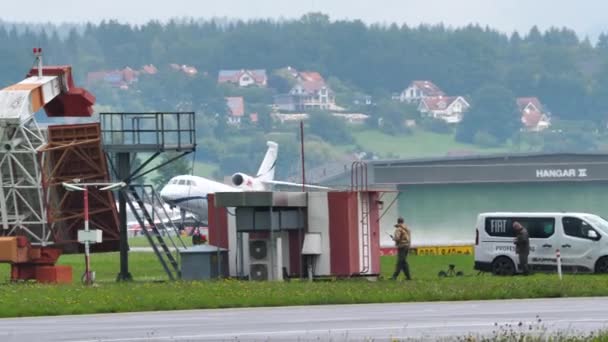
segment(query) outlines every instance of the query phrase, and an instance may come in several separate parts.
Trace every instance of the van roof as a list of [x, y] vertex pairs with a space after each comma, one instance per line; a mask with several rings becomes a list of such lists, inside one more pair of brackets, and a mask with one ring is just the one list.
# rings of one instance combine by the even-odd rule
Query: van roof
[[478, 214], [481, 216], [507, 216], [505, 217], [512, 216], [553, 216], [584, 215], [593, 215], [593, 214], [581, 212], [486, 212]]

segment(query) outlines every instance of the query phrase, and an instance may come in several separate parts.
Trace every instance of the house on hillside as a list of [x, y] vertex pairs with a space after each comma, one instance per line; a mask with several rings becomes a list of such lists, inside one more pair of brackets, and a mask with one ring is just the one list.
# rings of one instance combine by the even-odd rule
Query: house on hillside
[[245, 87], [254, 85], [261, 87], [266, 87], [267, 83], [267, 77], [266, 70], [262, 69], [254, 70], [247, 70], [244, 69], [240, 70], [221, 70], [218, 75], [218, 84], [224, 84], [228, 83], [236, 85], [240, 87]]
[[408, 87], [399, 94], [399, 101], [404, 102], [413, 103], [417, 103], [423, 99], [427, 97], [437, 97], [446, 95], [439, 87], [432, 82], [427, 80], [416, 80], [411, 83]]
[[364, 124], [367, 119], [368, 121], [369, 117], [370, 116], [362, 113], [332, 113], [332, 116], [340, 118], [351, 124]]
[[245, 113], [244, 97], [226, 97], [226, 103], [228, 107], [229, 111], [228, 119], [228, 123], [232, 125], [239, 125], [241, 122], [241, 117], [242, 119]]
[[142, 68], [141, 73], [152, 75], [156, 74], [158, 73], [158, 69], [152, 64], [148, 64], [150, 65], [144, 65]]
[[470, 104], [461, 96], [436, 96], [432, 97], [423, 97], [418, 106], [418, 111], [430, 117], [443, 120], [448, 123], [459, 123], [463, 117], [463, 113], [470, 109]]
[[521, 97], [516, 99], [517, 106], [520, 114], [521, 114], [521, 121], [525, 130], [538, 132], [548, 128], [551, 124], [549, 114], [545, 112], [541, 103], [537, 97]]
[[126, 68], [118, 70], [102, 71], [95, 71], [87, 73], [87, 83], [90, 85], [98, 83], [105, 83], [113, 87], [124, 89], [128, 89], [130, 85], [138, 80], [139, 72], [129, 67], [124, 67]]
[[326, 83], [320, 72], [308, 71], [299, 72], [292, 68], [288, 67], [280, 70], [279, 76], [283, 78], [293, 85], [287, 94], [280, 94], [274, 97], [274, 104], [275, 110], [284, 111], [328, 110], [343, 110], [343, 108], [337, 106], [335, 102], [335, 94]]
[[305, 113], [272, 113], [271, 115], [272, 119], [281, 123], [281, 124], [285, 123], [296, 122], [304, 121], [309, 119], [309, 114]]
[[171, 69], [175, 70], [176, 71], [180, 71], [189, 76], [195, 76], [198, 74], [198, 70], [193, 66], [185, 65], [180, 65], [173, 63], [171, 64], [170, 65]]

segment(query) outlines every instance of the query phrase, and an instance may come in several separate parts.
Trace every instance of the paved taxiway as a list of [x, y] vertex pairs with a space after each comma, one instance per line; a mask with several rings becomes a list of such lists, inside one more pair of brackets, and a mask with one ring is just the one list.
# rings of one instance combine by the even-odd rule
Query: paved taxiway
[[140, 341], [356, 341], [372, 338], [376, 341], [385, 341], [391, 338], [420, 338], [426, 340], [447, 336], [463, 336], [473, 333], [488, 333], [510, 324], [516, 330], [527, 329], [530, 324], [535, 328], [589, 332], [608, 327], [608, 298], [573, 298], [569, 299], [553, 299], [383, 304], [234, 309], [180, 311], [27, 318], [0, 319], [0, 341], [11, 342], [38, 341], [109, 341], [113, 342]]

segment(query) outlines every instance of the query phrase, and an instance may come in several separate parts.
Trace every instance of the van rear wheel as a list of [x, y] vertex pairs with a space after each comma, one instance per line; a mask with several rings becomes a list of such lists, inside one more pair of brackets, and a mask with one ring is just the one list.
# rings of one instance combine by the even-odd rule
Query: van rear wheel
[[510, 259], [506, 257], [497, 257], [492, 263], [492, 272], [494, 275], [503, 276], [510, 276], [514, 274], [515, 272], [515, 266], [511, 259]]
[[596, 262], [595, 271], [595, 273], [602, 274], [607, 274], [608, 272], [608, 256], [605, 256], [601, 258]]

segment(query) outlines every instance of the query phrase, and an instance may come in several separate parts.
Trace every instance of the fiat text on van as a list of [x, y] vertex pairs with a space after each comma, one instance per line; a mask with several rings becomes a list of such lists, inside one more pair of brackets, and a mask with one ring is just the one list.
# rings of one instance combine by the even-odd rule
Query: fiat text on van
[[514, 243], [515, 233], [512, 226], [513, 222], [518, 221], [527, 229], [530, 237], [530, 251], [528, 262], [531, 269], [539, 271], [555, 271], [557, 267], [556, 251], [560, 251], [563, 272], [585, 272], [608, 273], [608, 221], [596, 215], [584, 213], [564, 212], [560, 213], [544, 212], [495, 212], [479, 214], [476, 227], [476, 238], [474, 251], [475, 259], [475, 269], [484, 272], [491, 272], [497, 275], [512, 275], [520, 271]]

